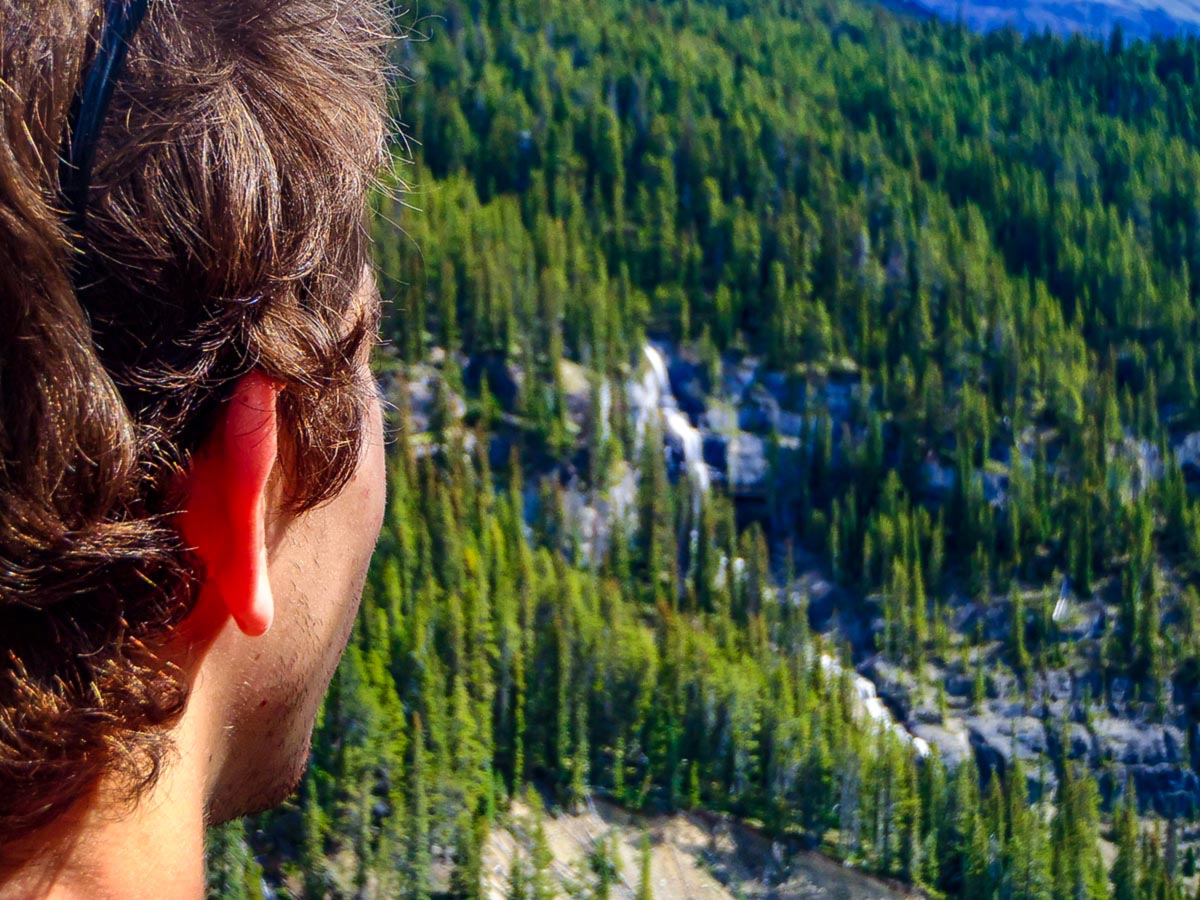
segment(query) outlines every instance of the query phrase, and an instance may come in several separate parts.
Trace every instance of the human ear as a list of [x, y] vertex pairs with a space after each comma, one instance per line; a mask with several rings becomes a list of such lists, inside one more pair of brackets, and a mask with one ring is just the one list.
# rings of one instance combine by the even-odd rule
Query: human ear
[[268, 577], [265, 526], [267, 485], [278, 456], [277, 402], [280, 386], [262, 373], [255, 370], [242, 378], [195, 458], [186, 479], [187, 500], [180, 518], [180, 531], [204, 564], [205, 589], [215, 590], [227, 613], [247, 636], [261, 636], [271, 627], [274, 614], [274, 601]]

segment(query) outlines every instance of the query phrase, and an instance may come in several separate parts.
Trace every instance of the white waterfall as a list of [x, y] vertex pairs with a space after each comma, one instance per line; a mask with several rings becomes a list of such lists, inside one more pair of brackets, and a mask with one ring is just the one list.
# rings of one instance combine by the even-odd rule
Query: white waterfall
[[677, 409], [665, 408], [663, 414], [669, 431], [680, 441], [689, 478], [695, 490], [701, 494], [707, 493], [711, 485], [711, 477], [708, 467], [703, 458], [702, 439], [700, 432], [690, 422], [686, 416]]
[[[891, 731], [904, 743], [912, 747], [918, 757], [924, 758], [930, 755], [930, 747], [924, 739], [914, 736], [905, 728], [895, 721], [890, 711], [878, 696], [874, 683], [855, 672], [852, 676], [852, 683], [858, 713], [876, 723], [880, 728]], [[844, 670], [840, 662], [828, 655], [821, 655], [819, 664], [827, 674], [835, 678], [840, 678]]]
[[650, 367], [650, 373], [653, 377], [661, 396], [671, 395], [671, 391], [666, 363], [660, 351], [650, 343], [644, 346], [644, 354]]
[[608, 441], [612, 431], [611, 422], [613, 407], [612, 384], [608, 379], [604, 379], [601, 384], [599, 393], [600, 417], [599, 425], [602, 439]]
[[[711, 473], [703, 457], [703, 441], [701, 433], [681, 410], [671, 388], [667, 365], [662, 353], [653, 344], [646, 344], [643, 349], [645, 364], [640, 378], [631, 381], [628, 390], [639, 441], [644, 439], [648, 426], [653, 422], [665, 438], [677, 443], [681, 449], [685, 468], [697, 510], [702, 498], [711, 488]], [[892, 732], [921, 758], [929, 755], [930, 747], [924, 739], [915, 736], [895, 720], [887, 707], [878, 696], [874, 682], [852, 671], [852, 682], [855, 698], [855, 713]], [[745, 577], [746, 562], [738, 557], [731, 562], [722, 555], [717, 581], [722, 586], [729, 577], [739, 581]], [[837, 659], [823, 654], [819, 660], [822, 670], [832, 677], [841, 677], [844, 669]], [[698, 534], [693, 530], [692, 541], [698, 540]]]
[[639, 436], [644, 434], [645, 428], [653, 416], [657, 418], [662, 432], [668, 438], [678, 442], [683, 456], [685, 470], [697, 504], [711, 488], [711, 475], [703, 456], [703, 443], [701, 433], [680, 409], [671, 387], [666, 363], [661, 352], [650, 343], [642, 349], [647, 365], [642, 378], [629, 386], [635, 412]]
[[[638, 445], [644, 440], [649, 426], [653, 424], [657, 432], [670, 443], [679, 447], [683, 458], [683, 468], [691, 489], [694, 517], [698, 519], [702, 499], [711, 489], [711, 473], [703, 457], [703, 440], [700, 432], [680, 409], [671, 387], [668, 370], [663, 354], [654, 345], [647, 343], [643, 348], [644, 364], [639, 378], [630, 381], [627, 388], [629, 401], [633, 411]], [[700, 535], [694, 527], [690, 536], [693, 545]]]

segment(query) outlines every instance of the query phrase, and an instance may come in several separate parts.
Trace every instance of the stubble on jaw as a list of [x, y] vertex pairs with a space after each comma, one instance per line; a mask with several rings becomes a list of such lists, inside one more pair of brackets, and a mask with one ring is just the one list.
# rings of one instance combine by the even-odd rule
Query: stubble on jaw
[[[206, 817], [208, 824], [215, 825], [240, 817], [264, 812], [281, 804], [292, 794], [301, 781], [308, 764], [315, 713], [309, 715], [308, 711], [319, 686], [304, 686], [282, 699], [264, 697], [259, 700], [252, 720], [236, 727], [227, 753], [240, 764], [225, 776], [209, 799]], [[301, 717], [307, 720], [302, 729], [297, 725]]]
[[[293, 794], [302, 781], [310, 760], [313, 732], [321, 703], [352, 635], [368, 574], [370, 554], [366, 555], [345, 602], [350, 605], [340, 613], [336, 631], [329, 642], [322, 640], [321, 618], [316, 615], [314, 601], [300, 585], [304, 569], [297, 560], [286, 602], [301, 619], [296, 654], [313, 662], [314, 671], [290, 685], [275, 698], [256, 693], [254, 685], [246, 683], [238, 706], [251, 712], [246, 722], [234, 726], [233, 745], [228, 749], [233, 759], [246, 762], [238, 766], [232, 779], [220, 786], [210, 801], [207, 819], [213, 824], [267, 811], [282, 804]], [[320, 563], [311, 535], [302, 536], [311, 555], [309, 565]]]

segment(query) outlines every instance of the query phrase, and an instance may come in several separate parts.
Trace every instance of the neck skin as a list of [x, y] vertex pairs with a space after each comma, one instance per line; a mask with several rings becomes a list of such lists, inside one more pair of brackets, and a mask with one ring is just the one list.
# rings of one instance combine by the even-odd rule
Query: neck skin
[[210, 692], [203, 690], [204, 678], [197, 678], [185, 714], [172, 732], [174, 750], [165, 761], [159, 781], [132, 808], [116, 799], [121, 796], [118, 785], [103, 783], [50, 826], [0, 854], [0, 900], [203, 900], [205, 893], [204, 852], [205, 810], [209, 794], [208, 774], [224, 753]]

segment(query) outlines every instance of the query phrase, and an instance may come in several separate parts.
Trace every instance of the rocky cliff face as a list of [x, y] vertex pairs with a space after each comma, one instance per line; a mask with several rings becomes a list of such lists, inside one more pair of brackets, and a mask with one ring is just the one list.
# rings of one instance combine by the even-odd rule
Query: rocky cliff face
[[1163, 718], [1148, 709], [1131, 705], [1091, 703], [1094, 682], [1067, 669], [1056, 669], [1035, 677], [1028, 695], [1020, 690], [1011, 674], [993, 664], [987, 683], [988, 696], [978, 703], [971, 698], [971, 680], [964, 672], [945, 669], [936, 673], [947, 695], [945, 712], [938, 710], [928, 688], [922, 697], [911, 675], [876, 658], [863, 665], [863, 671], [912, 732], [937, 750], [950, 769], [973, 757], [984, 771], [1004, 771], [1019, 759], [1034, 797], [1052, 794], [1059, 776], [1051, 760], [1062, 757], [1087, 763], [1097, 774], [1104, 799], [1110, 802], [1128, 783], [1133, 785], [1144, 810], [1167, 818], [1192, 816], [1200, 806], [1200, 779], [1193, 768], [1186, 735], [1188, 724], [1181, 709]]
[[[1098, 658], [1109, 614], [1102, 596], [1076, 597], [1068, 580], [1060, 585], [1054, 613], [1063, 644], [1064, 665], [1021, 681], [1007, 666], [1001, 652], [1011, 626], [1010, 597], [995, 597], [986, 602], [949, 596], [946, 610], [965, 648], [965, 659], [932, 670], [922, 682], [870, 653], [879, 623], [848, 618], [846, 609], [871, 610], [870, 598], [851, 598], [843, 590], [812, 591], [826, 572], [802, 572], [784, 591], [802, 590], [809, 597], [815, 624], [841, 631], [859, 650], [862, 675], [870, 680], [899, 723], [921, 744], [933, 746], [952, 767], [973, 756], [984, 769], [1004, 769], [1019, 757], [1036, 796], [1053, 791], [1058, 777], [1051, 760], [1064, 756], [1088, 763], [1098, 775], [1107, 800], [1132, 782], [1145, 809], [1164, 816], [1190, 816], [1200, 809], [1200, 786], [1186, 736], [1191, 724], [1181, 697], [1164, 709], [1137, 701], [1134, 686], [1119, 681], [1107, 685], [1089, 662]], [[655, 351], [665, 358], [670, 390], [696, 426], [713, 481], [747, 504], [785, 493], [789, 470], [788, 455], [798, 449], [811, 415], [827, 414], [836, 435], [835, 458], [864, 439], [852, 424], [855, 411], [873, 400], [851, 369], [812, 380], [791, 379], [752, 358], [725, 358], [718, 373], [706, 373], [698, 360], [672, 346], [662, 346]], [[1158, 447], [1128, 439], [1111, 451], [1133, 464], [1129, 491], [1140, 492], [1163, 477], [1164, 464]], [[993, 460], [998, 468], [976, 472], [986, 501], [1000, 507], [1006, 502], [1007, 466], [1030, 463], [1031, 458]], [[954, 487], [955, 471], [932, 455], [922, 469], [928, 498], [934, 506]], [[1172, 449], [1190, 480], [1200, 478], [1200, 434], [1179, 435]], [[680, 472], [688, 468], [683, 448], [668, 438], [668, 451]], [[986, 672], [983, 697], [975, 697], [974, 666]], [[787, 522], [774, 522], [780, 543], [790, 538]]]
[[[1052, 760], [1066, 758], [1086, 762], [1098, 776], [1107, 801], [1133, 783], [1143, 809], [1165, 816], [1191, 816], [1200, 810], [1200, 781], [1194, 768], [1198, 755], [1189, 742], [1189, 710], [1200, 709], [1200, 702], [1177, 689], [1170, 703], [1140, 702], [1135, 687], [1118, 679], [1106, 684], [1097, 663], [1111, 614], [1102, 593], [1078, 597], [1066, 579], [1048, 601], [1044, 590], [1025, 590], [1027, 608], [1050, 601], [1060, 643], [1059, 663], [1021, 678], [1009, 667], [1004, 651], [1012, 621], [1012, 595], [972, 599], [952, 589], [942, 602], [952, 635], [950, 658], [928, 666], [920, 678], [875, 654], [881, 627], [877, 598], [860, 596], [832, 582], [831, 574], [801, 550], [790, 566], [783, 563], [784, 546], [796, 547], [796, 526], [772, 506], [787, 491], [793, 457], [811, 436], [811, 417], [823, 415], [834, 433], [833, 458], [852, 452], [866, 437], [856, 422], [874, 399], [851, 368], [803, 379], [770, 370], [760, 359], [732, 356], [706, 364], [691, 352], [666, 343], [648, 344], [624, 384], [601, 384], [600, 408], [606, 420], [625, 409], [640, 440], [653, 433], [661, 439], [672, 478], [686, 483], [697, 498], [709, 491], [725, 491], [771, 529], [777, 564], [777, 597], [804, 597], [814, 626], [850, 643], [855, 651], [862, 714], [901, 731], [916, 753], [933, 747], [952, 769], [972, 758], [985, 770], [1004, 770], [1019, 759], [1036, 797], [1053, 791], [1059, 775]], [[603, 488], [585, 485], [569, 461], [543, 475], [560, 483], [568, 527], [582, 537], [576, 551], [591, 559], [606, 552], [615, 521], [631, 517], [639, 474], [632, 463], [621, 463]], [[1164, 465], [1159, 448], [1129, 439], [1111, 450], [1133, 463], [1129, 491], [1141, 491], [1163, 477]], [[435, 369], [423, 366], [408, 382], [412, 419], [418, 429], [428, 426], [439, 389]], [[928, 505], [933, 509], [953, 491], [956, 472], [934, 454], [921, 467]], [[523, 373], [492, 360], [470, 360], [465, 365], [468, 375], [485, 366], [503, 406], [514, 402]], [[996, 458], [975, 475], [987, 500], [998, 507], [1006, 503], [1007, 467], [1030, 460]], [[567, 406], [580, 435], [593, 427], [588, 379], [572, 376]], [[1172, 450], [1190, 479], [1200, 479], [1200, 434], [1178, 435]], [[494, 438], [493, 459], [502, 466], [513, 434], [502, 427]], [[723, 560], [722, 571], [740, 572], [740, 560]], [[460, 416], [466, 405], [456, 397], [446, 406]], [[537, 486], [530, 483], [530, 508], [536, 507]], [[894, 453], [885, 432], [885, 457]]]

